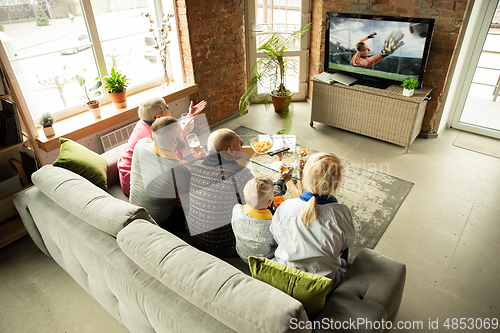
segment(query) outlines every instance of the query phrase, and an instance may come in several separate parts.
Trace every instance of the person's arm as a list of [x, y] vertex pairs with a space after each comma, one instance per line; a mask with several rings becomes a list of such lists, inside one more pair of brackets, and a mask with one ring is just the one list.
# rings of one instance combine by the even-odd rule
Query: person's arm
[[292, 168], [285, 172], [280, 172], [279, 177], [279, 178], [275, 183], [274, 181], [274, 186], [273, 195], [276, 196], [281, 196], [285, 194], [287, 190], [286, 183], [292, 179], [293, 169], [294, 168]]
[[384, 59], [384, 58], [380, 53], [365, 59], [357, 55], [353, 62], [353, 65], [364, 67], [370, 67], [376, 64]]

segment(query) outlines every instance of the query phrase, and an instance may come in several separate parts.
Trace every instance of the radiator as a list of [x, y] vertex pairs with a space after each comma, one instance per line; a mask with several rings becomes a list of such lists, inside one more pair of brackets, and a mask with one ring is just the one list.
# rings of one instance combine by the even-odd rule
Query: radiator
[[104, 148], [104, 152], [108, 151], [115, 147], [127, 142], [137, 122], [135, 122], [121, 128], [101, 136], [101, 140], [103, 148]]

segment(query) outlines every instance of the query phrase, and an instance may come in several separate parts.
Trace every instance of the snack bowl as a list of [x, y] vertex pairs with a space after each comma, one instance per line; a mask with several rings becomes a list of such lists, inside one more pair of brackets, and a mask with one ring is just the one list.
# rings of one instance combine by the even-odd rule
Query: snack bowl
[[303, 160], [307, 160], [307, 159], [311, 153], [311, 149], [309, 147], [301, 146], [297, 146], [296, 150], [299, 157], [299, 159]]
[[260, 135], [255, 137], [250, 140], [250, 144], [253, 150], [258, 154], [264, 154], [268, 152], [271, 148], [273, 145], [273, 140], [271, 136], [269, 135]]

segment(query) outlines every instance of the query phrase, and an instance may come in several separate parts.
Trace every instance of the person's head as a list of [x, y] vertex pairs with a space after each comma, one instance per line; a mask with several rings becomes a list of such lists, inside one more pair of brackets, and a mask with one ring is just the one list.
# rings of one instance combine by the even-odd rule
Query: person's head
[[[302, 185], [304, 189], [310, 192], [314, 195], [325, 195], [331, 196], [336, 193], [340, 186], [342, 178], [343, 167], [339, 158], [332, 153], [318, 153], [311, 156], [305, 164], [303, 172]], [[313, 196], [308, 202], [301, 216], [302, 221], [309, 227], [310, 224], [318, 218], [318, 210], [315, 196]]]
[[251, 207], [255, 209], [264, 209], [271, 205], [273, 198], [273, 190], [274, 186], [273, 182], [270, 178], [266, 177], [257, 177], [248, 181], [244, 188], [244, 191], [243, 191], [246, 203]]
[[175, 118], [170, 116], [165, 117], [161, 117], [155, 120], [151, 126], [152, 132], [152, 136], [153, 140], [158, 147], [169, 152], [174, 152], [177, 148], [177, 150], [185, 148], [185, 143], [184, 138], [182, 134], [182, 129], [179, 123]]
[[364, 54], [368, 53], [372, 52], [371, 51], [368, 47], [364, 42], [358, 42], [356, 45], [356, 50], [360, 53], [364, 53]]
[[216, 151], [220, 153], [224, 158], [229, 159], [240, 159], [243, 143], [243, 142], [235, 132], [227, 128], [223, 128], [215, 131], [210, 134], [207, 141], [207, 147], [209, 151]]
[[164, 99], [160, 97], [156, 97], [143, 102], [139, 107], [138, 114], [140, 119], [150, 122], [152, 122], [161, 117], [170, 116], [169, 108]]

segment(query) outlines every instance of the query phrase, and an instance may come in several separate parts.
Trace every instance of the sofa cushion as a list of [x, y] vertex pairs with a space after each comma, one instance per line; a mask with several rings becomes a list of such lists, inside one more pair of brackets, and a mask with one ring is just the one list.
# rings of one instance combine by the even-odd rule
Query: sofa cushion
[[269, 284], [278, 289], [288, 294], [298, 300], [302, 303], [309, 317], [315, 317], [325, 304], [326, 295], [333, 284], [333, 280], [323, 276], [305, 272], [265, 258], [251, 256], [248, 258], [251, 273], [254, 278]]
[[46, 165], [31, 175], [35, 186], [44, 194], [66, 210], [76, 216], [97, 228], [115, 237], [120, 230], [136, 219], [144, 219], [156, 224], [145, 209], [114, 198], [103, 190], [97, 187], [81, 176], [69, 170], [51, 165]]
[[198, 250], [177, 237], [164, 230], [145, 221], [136, 220], [118, 233], [117, 241], [122, 251], [139, 266], [158, 280], [178, 294], [225, 325], [238, 332], [286, 332], [291, 331], [290, 322], [295, 317], [299, 322], [308, 320], [305, 312], [301, 303], [278, 290], [241, 272], [227, 263], [213, 256]]
[[67, 169], [76, 173], [82, 176], [101, 188], [105, 190], [107, 189], [107, 163], [104, 158], [76, 142], [69, 139], [59, 138], [60, 144], [60, 153], [57, 159], [53, 163], [53, 165]]

